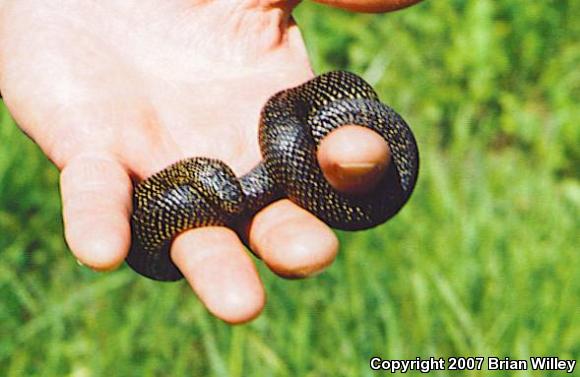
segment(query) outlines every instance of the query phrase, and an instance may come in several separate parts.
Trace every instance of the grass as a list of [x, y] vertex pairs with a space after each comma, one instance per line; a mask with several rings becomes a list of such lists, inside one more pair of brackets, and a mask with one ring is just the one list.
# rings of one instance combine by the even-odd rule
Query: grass
[[[114, 273], [98, 274], [76, 265], [63, 241], [56, 170], [15, 126], [4, 108], [0, 110], [0, 376], [20, 376], [372, 376], [367, 360], [374, 355], [391, 358], [471, 356], [580, 358], [580, 186], [579, 182], [580, 56], [580, 2], [560, 0], [537, 2], [523, 1], [428, 1], [408, 11], [380, 16], [354, 15], [306, 3], [297, 12], [317, 71], [345, 68], [364, 75], [379, 90], [383, 99], [401, 112], [413, 127], [421, 148], [422, 162], [419, 183], [411, 201], [395, 220], [367, 232], [341, 233], [342, 248], [335, 265], [318, 277], [301, 281], [283, 281], [260, 266], [270, 300], [261, 318], [247, 325], [232, 327], [212, 318], [192, 296], [185, 283], [159, 284], [139, 277], [125, 267]], [[433, 376], [481, 376], [478, 371], [455, 372], [440, 371]], [[550, 373], [523, 371], [496, 375], [532, 376]]]

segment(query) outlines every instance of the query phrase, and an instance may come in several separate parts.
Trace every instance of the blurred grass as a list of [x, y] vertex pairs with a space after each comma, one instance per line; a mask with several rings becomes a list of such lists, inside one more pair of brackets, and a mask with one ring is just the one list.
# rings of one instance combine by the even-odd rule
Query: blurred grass
[[[412, 126], [420, 144], [422, 162], [419, 184], [411, 201], [395, 219], [372, 231], [340, 235], [343, 247], [335, 265], [321, 276], [303, 281], [282, 281], [260, 266], [270, 300], [263, 315], [251, 324], [233, 328], [210, 317], [191, 295], [185, 283], [158, 284], [139, 277], [126, 268], [103, 276], [77, 266], [63, 243], [56, 170], [14, 125], [4, 107], [0, 109], [0, 376], [372, 376], [367, 363], [372, 354], [392, 358], [471, 356], [580, 358], [580, 185], [579, 180], [580, 104], [580, 2], [560, 0], [534, 2], [524, 0], [429, 1], [405, 11], [386, 15], [354, 15], [306, 3], [297, 11], [317, 72], [338, 68], [349, 69], [365, 76], [379, 91], [383, 99], [399, 111]], [[432, 372], [435, 376], [459, 375], [476, 376], [482, 372], [442, 372]], [[523, 370], [512, 375], [550, 375]]]

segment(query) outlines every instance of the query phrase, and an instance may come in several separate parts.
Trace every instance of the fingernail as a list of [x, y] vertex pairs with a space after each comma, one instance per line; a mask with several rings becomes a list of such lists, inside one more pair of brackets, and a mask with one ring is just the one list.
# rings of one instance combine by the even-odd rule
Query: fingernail
[[341, 163], [338, 165], [341, 174], [347, 175], [348, 177], [353, 176], [361, 176], [366, 175], [375, 171], [379, 168], [378, 164], [372, 163], [356, 162], [358, 163]]
[[361, 162], [345, 162], [336, 165], [335, 174], [336, 179], [331, 182], [335, 188], [346, 193], [357, 194], [362, 194], [371, 191], [379, 181], [385, 169], [386, 165], [381, 163]]
[[384, 166], [382, 164], [370, 163], [362, 163], [344, 163], [338, 164], [338, 177], [342, 180], [349, 181], [352, 183], [363, 183], [367, 182], [371, 185], [374, 181], [374, 178], [382, 172]]

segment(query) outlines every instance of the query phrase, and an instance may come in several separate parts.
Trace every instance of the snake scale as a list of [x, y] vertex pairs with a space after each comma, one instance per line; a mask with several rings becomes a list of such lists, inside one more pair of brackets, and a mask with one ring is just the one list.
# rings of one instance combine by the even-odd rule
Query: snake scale
[[[183, 276], [170, 259], [169, 250], [172, 241], [179, 233], [192, 228], [216, 225], [233, 226], [239, 219], [251, 215], [277, 199], [287, 198], [309, 211], [332, 227], [344, 230], [358, 230], [372, 227], [382, 223], [394, 216], [410, 197], [417, 179], [419, 162], [416, 141], [408, 125], [396, 112], [381, 102], [371, 86], [355, 74], [342, 71], [334, 71], [316, 77], [299, 86], [282, 91], [272, 96], [262, 108], [259, 132], [259, 144], [263, 160], [249, 172], [238, 178], [224, 162], [212, 158], [197, 157], [181, 160], [139, 183], [135, 188], [133, 198], [134, 204], [131, 222], [133, 242], [126, 262], [140, 274], [156, 280], [171, 281], [179, 279]], [[382, 179], [370, 193], [356, 196], [337, 192], [325, 179], [317, 161], [316, 150], [322, 139], [333, 130], [348, 123], [368, 127], [381, 135], [390, 147], [392, 161]]]

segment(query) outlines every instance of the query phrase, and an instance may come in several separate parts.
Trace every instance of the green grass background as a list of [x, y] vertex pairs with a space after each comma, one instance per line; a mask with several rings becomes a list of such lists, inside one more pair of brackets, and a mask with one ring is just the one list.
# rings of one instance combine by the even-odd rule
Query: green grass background
[[[422, 161], [419, 182], [411, 201], [395, 219], [371, 231], [339, 234], [343, 244], [337, 262], [323, 275], [302, 281], [284, 281], [260, 266], [270, 300], [261, 318], [249, 324], [233, 328], [209, 316], [184, 283], [160, 284], [141, 278], [125, 267], [114, 273], [98, 274], [77, 265], [63, 242], [56, 171], [33, 144], [15, 127], [4, 107], [0, 108], [0, 376], [372, 376], [367, 363], [372, 354], [390, 358], [472, 356], [580, 358], [580, 186], [579, 182], [580, 138], [580, 2], [561, 0], [530, 1], [526, 0], [431, 0], [402, 12], [385, 15], [354, 15], [305, 2], [296, 13], [318, 72], [342, 67], [361, 74], [376, 87], [384, 100], [402, 113], [412, 126], [420, 146]], [[433, 376], [480, 376], [481, 372], [442, 372]], [[537, 376], [548, 374], [523, 370], [512, 375]]]

